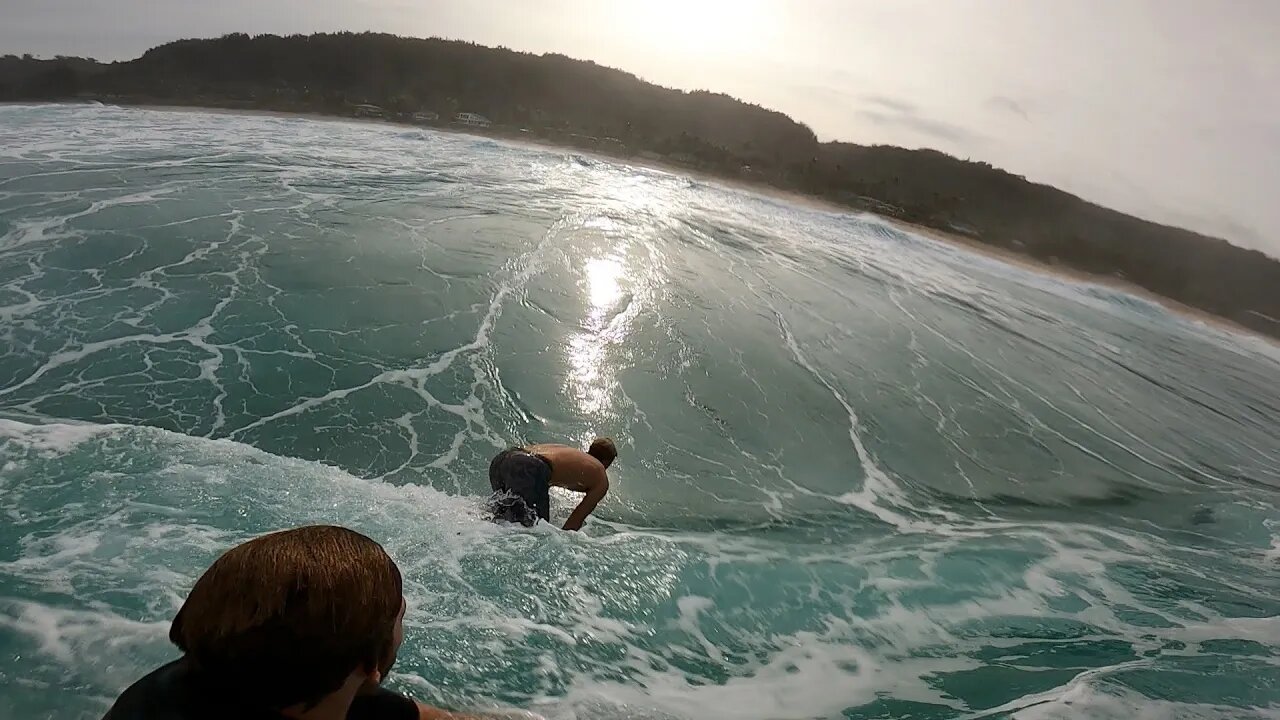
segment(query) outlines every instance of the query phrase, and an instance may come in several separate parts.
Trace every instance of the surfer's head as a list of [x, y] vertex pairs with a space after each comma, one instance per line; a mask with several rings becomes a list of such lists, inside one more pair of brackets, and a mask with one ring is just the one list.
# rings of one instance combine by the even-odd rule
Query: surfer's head
[[614, 441], [610, 438], [603, 438], [596, 438], [591, 444], [588, 450], [588, 454], [599, 460], [607, 469], [616, 458], [618, 453]]
[[379, 683], [393, 664], [403, 636], [402, 578], [396, 565], [379, 544], [353, 530], [332, 526], [310, 526], [268, 534], [234, 547], [218, 558], [196, 583], [171, 625], [170, 637], [203, 676], [246, 697], [256, 705], [279, 709], [301, 706], [308, 708], [341, 689]]

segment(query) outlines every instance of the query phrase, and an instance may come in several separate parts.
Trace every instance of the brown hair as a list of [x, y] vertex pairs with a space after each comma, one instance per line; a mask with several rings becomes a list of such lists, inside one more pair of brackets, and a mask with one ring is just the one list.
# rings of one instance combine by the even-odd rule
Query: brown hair
[[615, 443], [611, 438], [603, 437], [601, 438], [596, 438], [591, 444], [587, 452], [601, 462], [607, 469], [618, 455]]
[[244, 697], [250, 704], [277, 710], [300, 704], [310, 707], [341, 687], [349, 675], [357, 669], [384, 670], [394, 651], [394, 629], [402, 604], [402, 578], [396, 565], [379, 544], [356, 531], [334, 526], [309, 526], [272, 533], [238, 545], [219, 557], [200, 577], [172, 623], [169, 636], [205, 678]]

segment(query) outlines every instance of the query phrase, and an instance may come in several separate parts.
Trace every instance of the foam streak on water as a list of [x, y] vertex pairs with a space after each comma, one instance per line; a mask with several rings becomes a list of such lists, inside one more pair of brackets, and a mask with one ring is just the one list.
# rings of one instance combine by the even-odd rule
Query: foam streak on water
[[[123, 686], [171, 656], [166, 625], [200, 571], [229, 545], [273, 529], [317, 521], [346, 524], [382, 540], [404, 569], [410, 610], [395, 685], [451, 707], [526, 708], [549, 718], [1134, 718], [1280, 717], [1280, 432], [1280, 352], [1264, 341], [1225, 333], [1112, 289], [1044, 277], [898, 230], [874, 218], [804, 207], [671, 174], [542, 149], [381, 125], [80, 106], [0, 106], [0, 553], [0, 717], [96, 717]], [[582, 533], [501, 528], [480, 517], [488, 457], [511, 442], [587, 440], [599, 432], [617, 436], [622, 450], [610, 495]], [[552, 512], [562, 520], [574, 498], [556, 494]]]

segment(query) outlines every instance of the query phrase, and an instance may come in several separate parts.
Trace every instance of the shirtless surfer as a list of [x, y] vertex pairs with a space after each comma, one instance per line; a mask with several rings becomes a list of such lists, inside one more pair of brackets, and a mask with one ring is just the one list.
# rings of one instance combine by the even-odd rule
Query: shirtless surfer
[[492, 459], [489, 470], [491, 486], [495, 494], [490, 504], [496, 518], [531, 526], [540, 518], [549, 521], [549, 486], [556, 486], [585, 494], [564, 525], [563, 530], [579, 531], [588, 516], [608, 491], [609, 482], [606, 470], [617, 456], [615, 444], [610, 438], [596, 438], [587, 451], [559, 444], [537, 444], [505, 450]]

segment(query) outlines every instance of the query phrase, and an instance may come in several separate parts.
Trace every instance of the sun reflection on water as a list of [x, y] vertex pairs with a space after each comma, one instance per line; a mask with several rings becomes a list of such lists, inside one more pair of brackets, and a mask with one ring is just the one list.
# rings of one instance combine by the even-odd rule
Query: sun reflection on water
[[578, 287], [584, 308], [579, 331], [569, 339], [566, 350], [569, 373], [565, 389], [581, 413], [600, 423], [599, 430], [612, 432], [614, 405], [626, 399], [618, 380], [619, 365], [626, 357], [622, 350], [662, 273], [661, 258], [646, 238], [660, 231], [664, 216], [670, 212], [671, 202], [647, 177], [611, 177], [598, 188], [600, 196], [608, 198], [598, 213], [583, 219], [575, 234], [580, 276]]
[[611, 306], [621, 297], [622, 293], [619, 281], [623, 274], [623, 266], [618, 260], [610, 258], [596, 258], [588, 261], [586, 265], [586, 276], [588, 287], [588, 296], [594, 316], [600, 310], [606, 309]]
[[571, 370], [570, 385], [579, 409], [586, 415], [599, 415], [609, 410], [616, 387], [614, 369], [608, 362], [608, 346], [621, 340], [626, 334], [625, 320], [617, 311], [617, 307], [624, 298], [623, 281], [625, 277], [624, 264], [617, 258], [604, 257], [587, 260], [584, 269], [585, 296], [588, 302], [587, 312], [582, 324], [583, 330], [571, 338], [568, 351]]

